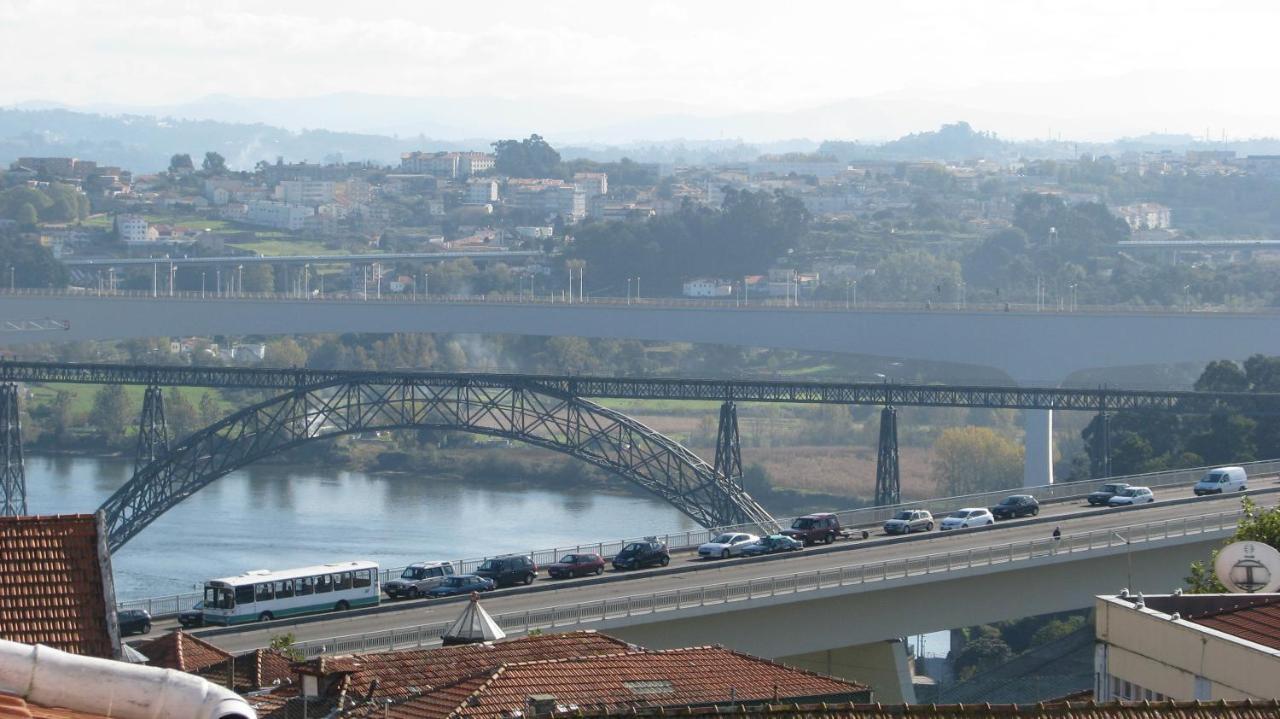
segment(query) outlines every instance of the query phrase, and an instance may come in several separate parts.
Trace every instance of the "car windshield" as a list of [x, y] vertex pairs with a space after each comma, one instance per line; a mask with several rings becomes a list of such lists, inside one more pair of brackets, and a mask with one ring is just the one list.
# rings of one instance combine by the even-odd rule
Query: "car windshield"
[[790, 527], [796, 529], [808, 529], [814, 527], [816, 523], [816, 520], [812, 518], [797, 518]]
[[711, 543], [718, 544], [726, 544], [730, 543], [733, 539], [735, 535], [729, 534], [722, 534], [711, 540]]
[[626, 545], [622, 551], [623, 554], [638, 553], [643, 549], [644, 545], [640, 543], [633, 543]]
[[578, 563], [576, 562], [581, 561], [578, 555], [570, 554], [571, 555], [566, 555], [560, 559], [560, 563], [569, 564]]
[[471, 577], [459, 576], [452, 576], [445, 579], [442, 586], [453, 587], [462, 587], [467, 585], [471, 581]]
[[900, 511], [892, 518], [899, 520], [911, 520], [912, 516], [911, 512], [907, 511]]
[[1005, 506], [1012, 505], [1021, 504], [1021, 497], [1012, 496], [1007, 498], [1003, 500], [1000, 504]]
[[495, 571], [499, 570], [501, 566], [499, 562], [495, 560], [487, 560], [482, 563], [478, 569], [485, 571]]
[[426, 572], [425, 568], [419, 567], [407, 567], [402, 573], [401, 578], [403, 579], [416, 580], [424, 578], [426, 576]]

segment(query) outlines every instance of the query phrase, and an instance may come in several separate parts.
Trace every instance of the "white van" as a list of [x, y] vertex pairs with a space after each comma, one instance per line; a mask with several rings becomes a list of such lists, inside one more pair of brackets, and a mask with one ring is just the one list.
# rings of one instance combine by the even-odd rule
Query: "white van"
[[1237, 466], [1211, 469], [1194, 487], [1194, 492], [1197, 496], [1247, 490], [1247, 476], [1244, 468]]

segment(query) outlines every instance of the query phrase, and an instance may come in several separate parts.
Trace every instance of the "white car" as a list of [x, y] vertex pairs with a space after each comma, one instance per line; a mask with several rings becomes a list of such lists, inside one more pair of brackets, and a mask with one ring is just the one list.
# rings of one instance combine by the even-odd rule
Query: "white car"
[[701, 545], [698, 549], [699, 556], [703, 558], [726, 558], [740, 555], [745, 547], [760, 540], [757, 535], [744, 533], [725, 533], [716, 537], [709, 542]]
[[1154, 502], [1154, 497], [1151, 489], [1147, 487], [1137, 486], [1130, 486], [1123, 490], [1108, 501], [1108, 505], [1113, 507], [1122, 506], [1128, 506]]
[[949, 530], [990, 525], [995, 524], [995, 519], [988, 508], [963, 508], [953, 512], [943, 519], [940, 525], [941, 530]]

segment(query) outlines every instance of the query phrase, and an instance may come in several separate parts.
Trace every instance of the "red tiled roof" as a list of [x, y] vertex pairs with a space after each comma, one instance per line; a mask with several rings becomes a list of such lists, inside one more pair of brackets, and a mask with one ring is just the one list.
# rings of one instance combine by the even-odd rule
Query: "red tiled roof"
[[99, 563], [97, 527], [93, 514], [55, 516], [0, 517], [0, 607], [0, 638], [28, 644], [42, 644], [75, 654], [111, 658], [114, 654], [114, 646], [108, 632], [108, 610], [105, 598], [106, 587]]
[[[1207, 702], [1144, 702], [1104, 703], [1084, 702], [1044, 703], [1032, 705], [1002, 705], [980, 704], [963, 705], [787, 704], [721, 708], [715, 707], [681, 709], [677, 715], [683, 719], [717, 719], [722, 716], [737, 719], [1058, 719], [1275, 719], [1280, 713], [1280, 701], [1245, 701]], [[659, 709], [640, 709], [627, 712], [626, 716], [638, 719], [675, 716], [676, 713]], [[575, 712], [561, 715], [579, 719], [610, 716], [604, 713]]]
[[1280, 649], [1280, 597], [1273, 597], [1268, 601], [1263, 601], [1243, 595], [1240, 604], [1221, 610], [1185, 617], [1190, 621], [1205, 627], [1226, 633], [1248, 641], [1275, 649]]
[[228, 676], [234, 674], [234, 680], [230, 685], [233, 690], [242, 693], [291, 683], [294, 676], [293, 661], [278, 650], [259, 649], [209, 665], [193, 672], [205, 679], [220, 686], [229, 686]]
[[104, 714], [90, 713], [60, 708], [45, 707], [33, 704], [28, 704], [23, 698], [7, 693], [0, 693], [0, 719], [108, 719], [108, 715]]
[[447, 717], [494, 719], [515, 711], [525, 711], [529, 696], [539, 694], [552, 695], [560, 706], [616, 711], [639, 706], [686, 706], [721, 702], [766, 701], [778, 698], [847, 700], [856, 696], [869, 698], [868, 687], [793, 668], [715, 646], [657, 651], [637, 651], [621, 654], [508, 664], [386, 709], [386, 716], [396, 719], [443, 719]]
[[230, 659], [231, 654], [203, 640], [177, 629], [167, 634], [147, 641], [134, 647], [148, 658], [148, 666], [174, 669], [190, 673], [195, 673], [203, 669]]

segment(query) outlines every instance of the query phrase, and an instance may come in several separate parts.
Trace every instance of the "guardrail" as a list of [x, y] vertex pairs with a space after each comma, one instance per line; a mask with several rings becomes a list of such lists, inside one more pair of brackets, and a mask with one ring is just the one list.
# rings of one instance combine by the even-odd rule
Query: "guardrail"
[[[1209, 466], [1065, 483], [908, 502], [895, 505], [852, 509], [835, 512], [844, 527], [862, 529], [878, 526], [902, 509], [927, 509], [937, 515], [972, 506], [990, 506], [1012, 493], [1030, 494], [1042, 502], [1059, 501], [1082, 498], [1107, 483], [1120, 482], [1155, 488], [1192, 484], [1214, 466]], [[610, 558], [629, 543], [647, 538], [637, 537], [590, 542], [525, 552], [540, 566], [549, 565], [565, 554], [588, 552]], [[189, 608], [203, 596], [199, 591], [117, 602], [118, 609], [144, 609], [154, 618], [169, 617]], [[651, 535], [664, 542], [671, 552], [691, 551], [723, 532], [756, 532], [759, 528], [754, 525], [730, 526]], [[1280, 473], [1280, 459], [1242, 463], [1250, 477]], [[471, 573], [491, 556], [452, 560], [461, 573]], [[405, 567], [390, 567], [381, 569], [381, 582], [398, 577]], [[793, 518], [778, 518], [782, 526], [790, 526]]]
[[[925, 575], [940, 574], [1124, 546], [1138, 545], [1180, 537], [1233, 532], [1244, 510], [1237, 510], [1184, 517], [1066, 535], [1058, 539], [1046, 538], [855, 565], [607, 599], [496, 615], [492, 618], [506, 632], [521, 633], [680, 610], [855, 585], [867, 585]], [[417, 626], [301, 642], [292, 646], [308, 658], [328, 654], [341, 654], [423, 646], [437, 643], [453, 622], [438, 622]]]

